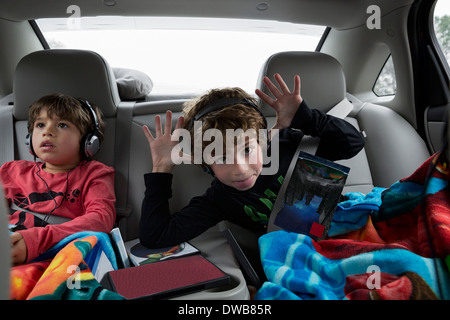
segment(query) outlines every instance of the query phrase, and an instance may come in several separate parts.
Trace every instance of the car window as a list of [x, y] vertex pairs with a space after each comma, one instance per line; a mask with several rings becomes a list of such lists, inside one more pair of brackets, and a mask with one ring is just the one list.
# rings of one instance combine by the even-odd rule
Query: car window
[[[437, 40], [446, 61], [450, 64], [450, 1], [439, 0], [436, 4], [434, 12], [434, 28]], [[396, 80], [394, 67], [392, 57], [390, 56], [379, 75], [373, 89], [374, 93], [378, 96], [384, 96], [395, 95], [396, 91]]]
[[37, 20], [38, 25], [51, 48], [72, 48], [92, 50], [102, 55], [112, 67], [130, 68], [140, 70], [148, 74], [154, 83], [153, 94], [168, 94], [201, 93], [214, 87], [238, 86], [250, 92], [254, 91], [259, 72], [265, 60], [271, 55], [279, 51], [302, 50], [314, 51], [326, 27], [267, 21], [227, 19], [118, 17], [84, 17], [73, 19], [43, 19]]
[[442, 51], [444, 56], [450, 65], [450, 1], [439, 0], [436, 4], [434, 12], [434, 28], [436, 37], [439, 45]]
[[384, 96], [395, 95], [396, 91], [396, 79], [394, 66], [392, 56], [389, 57], [384, 66], [378, 77], [373, 89], [374, 93], [378, 96]]

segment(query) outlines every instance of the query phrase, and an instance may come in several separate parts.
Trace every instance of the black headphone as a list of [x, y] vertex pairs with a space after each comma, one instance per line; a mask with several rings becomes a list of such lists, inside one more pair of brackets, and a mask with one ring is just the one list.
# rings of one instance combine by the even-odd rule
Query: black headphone
[[[100, 140], [98, 136], [99, 125], [97, 116], [95, 112], [90, 104], [87, 100], [77, 99], [81, 104], [89, 113], [93, 121], [94, 127], [94, 132], [88, 132], [82, 139], [80, 145], [80, 150], [82, 155], [85, 159], [89, 159], [93, 157], [97, 153], [100, 148]], [[33, 148], [32, 141], [32, 134], [28, 132], [25, 143], [28, 147], [30, 154], [37, 158], [37, 156]], [[28, 131], [29, 129], [29, 123], [28, 125]]]
[[188, 130], [190, 130], [193, 126], [195, 121], [197, 121], [209, 113], [220, 110], [228, 106], [238, 104], [242, 104], [253, 107], [256, 111], [257, 110], [263, 119], [264, 123], [264, 129], [267, 129], [267, 122], [265, 117], [262, 113], [260, 109], [254, 102], [249, 99], [245, 98], [224, 98], [213, 102], [204, 107], [193, 119], [189, 125]]

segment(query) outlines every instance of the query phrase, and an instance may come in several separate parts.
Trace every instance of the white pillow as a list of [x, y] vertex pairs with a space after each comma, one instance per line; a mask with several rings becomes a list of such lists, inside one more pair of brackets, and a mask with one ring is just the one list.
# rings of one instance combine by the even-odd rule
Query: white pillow
[[117, 84], [120, 97], [124, 100], [131, 100], [140, 99], [144, 97], [151, 92], [153, 87], [153, 83], [149, 76], [143, 72], [136, 70], [124, 68], [113, 68], [113, 72], [116, 79]]

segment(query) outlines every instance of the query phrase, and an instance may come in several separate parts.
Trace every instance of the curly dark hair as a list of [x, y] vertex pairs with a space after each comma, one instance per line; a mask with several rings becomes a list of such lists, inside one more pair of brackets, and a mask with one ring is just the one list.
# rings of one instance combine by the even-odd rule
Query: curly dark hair
[[[30, 107], [29, 112], [28, 129], [29, 133], [33, 132], [34, 125], [42, 110], [45, 109], [49, 117], [53, 117], [55, 115], [60, 118], [72, 122], [80, 131], [83, 138], [88, 132], [95, 132], [94, 124], [91, 113], [86, 109], [79, 100], [67, 95], [59, 93], [51, 94], [42, 97], [33, 103]], [[97, 135], [101, 142], [103, 139], [105, 125], [102, 119], [102, 115], [100, 109], [93, 105], [91, 106], [97, 116], [98, 126], [98, 133]]]

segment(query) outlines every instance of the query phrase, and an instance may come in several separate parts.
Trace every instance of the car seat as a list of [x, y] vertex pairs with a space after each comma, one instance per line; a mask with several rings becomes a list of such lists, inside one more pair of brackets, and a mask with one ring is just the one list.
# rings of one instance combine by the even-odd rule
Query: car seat
[[[131, 120], [131, 112], [134, 102], [123, 102], [120, 97], [113, 71], [105, 59], [95, 52], [82, 50], [53, 49], [33, 52], [22, 58], [17, 65], [14, 78], [12, 116], [13, 130], [10, 134], [14, 142], [13, 158], [8, 160], [20, 159], [33, 160], [25, 143], [25, 138], [27, 133], [28, 111], [30, 105], [42, 96], [53, 93], [62, 93], [87, 100], [101, 110], [106, 125], [103, 142], [98, 153], [93, 158], [115, 168], [116, 206], [117, 219], [119, 223], [125, 223], [125, 218], [130, 214], [130, 209], [127, 205], [127, 197], [128, 153], [126, 148], [129, 144], [127, 134]], [[117, 150], [116, 146], [121, 146]]]
[[[265, 75], [272, 78], [275, 73], [280, 73], [289, 88], [293, 88], [294, 75], [298, 74], [301, 78], [301, 94], [310, 107], [326, 112], [342, 101], [346, 99], [353, 104], [353, 109], [345, 119], [362, 132], [365, 137], [365, 147], [352, 159], [342, 160], [338, 162], [351, 168], [347, 181], [344, 192], [357, 191], [365, 193], [370, 192], [373, 187], [388, 187], [396, 181], [409, 175], [430, 156], [425, 143], [412, 126], [402, 117], [390, 109], [384, 106], [361, 102], [346, 92], [345, 76], [339, 62], [329, 55], [318, 52], [309, 52], [294, 51], [290, 52], [280, 52], [269, 57], [262, 67], [257, 84], [257, 88], [270, 95], [262, 80]], [[273, 124], [275, 120], [275, 111], [261, 101], [263, 113], [267, 116], [269, 124]]]

